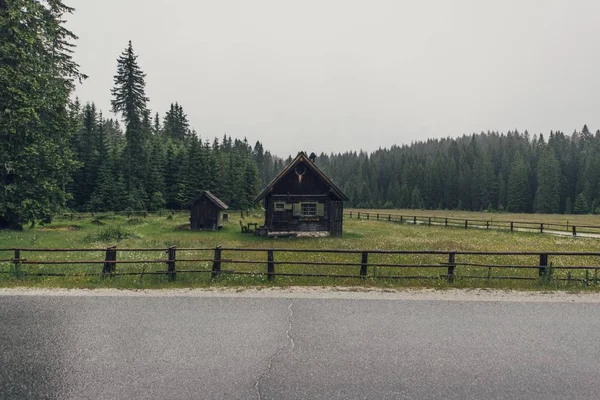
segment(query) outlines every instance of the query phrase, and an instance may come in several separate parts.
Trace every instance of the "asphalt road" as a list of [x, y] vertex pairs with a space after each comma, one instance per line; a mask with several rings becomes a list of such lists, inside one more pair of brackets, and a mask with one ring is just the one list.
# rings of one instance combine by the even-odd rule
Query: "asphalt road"
[[541, 302], [335, 299], [329, 298], [289, 298], [125, 296], [0, 296], [0, 399], [385, 399], [599, 399], [600, 393], [600, 303]]

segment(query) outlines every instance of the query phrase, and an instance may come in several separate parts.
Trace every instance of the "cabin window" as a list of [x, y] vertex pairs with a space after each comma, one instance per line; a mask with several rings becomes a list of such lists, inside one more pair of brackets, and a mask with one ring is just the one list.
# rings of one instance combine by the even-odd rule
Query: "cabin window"
[[317, 216], [317, 203], [301, 203], [301, 210], [302, 216], [307, 217], [313, 216]]
[[285, 211], [286, 207], [285, 208], [286, 204], [283, 202], [275, 202], [274, 205], [274, 211]]

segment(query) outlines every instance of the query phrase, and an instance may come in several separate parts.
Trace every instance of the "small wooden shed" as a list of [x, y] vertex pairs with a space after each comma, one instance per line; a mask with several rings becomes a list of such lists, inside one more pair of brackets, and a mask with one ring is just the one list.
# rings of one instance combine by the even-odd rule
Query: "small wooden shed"
[[263, 201], [265, 212], [265, 226], [271, 237], [286, 233], [293, 233], [299, 236], [317, 233], [338, 237], [342, 237], [343, 211], [343, 201], [347, 200], [346, 196], [325, 174], [318, 169], [314, 162], [316, 157], [313, 152], [309, 158], [304, 152], [300, 152], [296, 158], [256, 197], [255, 202]]
[[228, 209], [228, 206], [217, 197], [209, 191], [203, 191], [192, 203], [191, 207], [190, 226], [191, 230], [215, 230], [222, 227], [222, 219], [221, 212]]

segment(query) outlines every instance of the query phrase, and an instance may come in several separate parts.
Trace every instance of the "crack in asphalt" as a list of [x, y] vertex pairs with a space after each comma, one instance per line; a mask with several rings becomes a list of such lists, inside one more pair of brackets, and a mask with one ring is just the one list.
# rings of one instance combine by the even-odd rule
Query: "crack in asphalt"
[[[271, 369], [274, 358], [278, 356], [282, 351], [288, 347], [287, 343], [286, 345], [278, 349], [268, 360], [268, 364], [266, 368], [258, 379], [255, 384], [255, 388], [258, 400], [262, 400], [262, 395], [260, 389], [260, 384], [262, 380], [266, 377]], [[285, 333], [287, 338], [291, 344], [290, 350], [293, 350], [295, 347], [295, 343], [293, 339], [290, 334], [292, 327], [292, 323], [293, 311], [292, 307], [294, 303], [294, 300], [292, 300], [287, 308], [289, 312], [288, 319], [288, 327]]]

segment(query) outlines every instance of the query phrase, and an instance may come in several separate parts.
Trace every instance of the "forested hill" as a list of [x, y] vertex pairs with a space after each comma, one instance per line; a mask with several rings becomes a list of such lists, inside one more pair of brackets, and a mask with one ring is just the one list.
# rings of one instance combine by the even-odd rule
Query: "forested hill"
[[531, 136], [527, 133], [511, 132], [504, 134], [492, 132], [452, 139], [431, 140], [379, 150], [371, 154], [351, 152], [318, 156], [317, 163], [351, 199], [351, 206], [358, 207], [409, 208], [478, 210], [506, 210], [514, 212], [577, 213], [600, 212], [600, 130], [593, 135], [585, 125], [581, 131], [566, 135], [561, 132], [551, 132], [547, 135]]
[[156, 113], [152, 121], [147, 117], [142, 120], [139, 148], [131, 152], [127, 135], [116, 120], [103, 118], [93, 104], [75, 105], [80, 122], [80, 130], [72, 137], [71, 146], [75, 158], [80, 164], [70, 178], [66, 188], [73, 196], [67, 205], [71, 209], [85, 211], [154, 210], [162, 208], [177, 209], [185, 208], [203, 189], [212, 191], [231, 207], [247, 209], [253, 206], [252, 201], [264, 183], [269, 181], [284, 165], [281, 159], [264, 150], [260, 141], [251, 146], [246, 139], [240, 140], [225, 136], [220, 139], [201, 138], [190, 126], [182, 106], [174, 102], [162, 118]]

